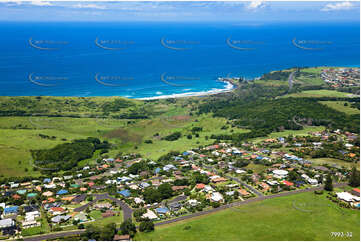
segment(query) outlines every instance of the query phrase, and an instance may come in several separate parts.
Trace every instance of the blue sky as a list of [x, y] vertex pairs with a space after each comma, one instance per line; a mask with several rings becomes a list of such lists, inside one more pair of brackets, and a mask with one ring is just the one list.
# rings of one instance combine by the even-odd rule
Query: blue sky
[[360, 21], [360, 7], [359, 2], [350, 1], [328, 2], [269, 2], [260, 0], [245, 2], [137, 2], [94, 2], [74, 1], [75, 2], [27, 1], [10, 0], [6, 2], [0, 2], [0, 21], [182, 21], [232, 21], [241, 23], [244, 22], [286, 22], [295, 21], [300, 22], [321, 21], [323, 22]]

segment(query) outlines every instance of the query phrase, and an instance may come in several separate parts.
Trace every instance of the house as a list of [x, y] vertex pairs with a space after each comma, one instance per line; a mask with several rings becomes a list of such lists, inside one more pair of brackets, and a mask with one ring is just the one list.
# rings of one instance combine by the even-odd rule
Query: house
[[129, 190], [127, 189], [123, 190], [117, 192], [122, 195], [124, 197], [129, 197], [131, 194]]
[[51, 217], [51, 222], [55, 223], [59, 223], [68, 221], [71, 217], [70, 215], [60, 215], [56, 216], [52, 218]]
[[13, 227], [15, 227], [15, 221], [13, 219], [7, 218], [9, 219], [4, 219], [0, 220], [0, 228], [1, 230], [6, 229]]
[[293, 186], [294, 184], [294, 183], [284, 180], [281, 182], [287, 186]]
[[74, 216], [74, 220], [81, 222], [86, 222], [88, 219], [85, 213], [81, 212], [79, 213]]
[[351, 191], [351, 195], [352, 194], [355, 196], [360, 197], [360, 189], [359, 188], [355, 188]]
[[50, 213], [53, 215], [59, 215], [65, 213], [65, 209], [61, 207], [51, 207], [50, 209]]
[[68, 193], [68, 191], [64, 189], [62, 189], [58, 191], [57, 194], [58, 195], [63, 195]]
[[250, 194], [247, 190], [243, 189], [239, 189], [238, 191], [242, 197], [246, 197], [251, 195]]
[[360, 201], [360, 198], [351, 194], [347, 192], [338, 192], [340, 193], [336, 193], [336, 194], [338, 198], [339, 199], [347, 202]]
[[205, 188], [205, 184], [201, 183], [200, 184], [196, 184], [195, 188], [196, 186], [196, 189], [204, 189]]
[[171, 211], [178, 211], [182, 206], [180, 203], [176, 202], [169, 204], [169, 209], [170, 207]]
[[109, 203], [97, 203], [99, 204], [95, 204], [94, 207], [96, 209], [109, 209], [113, 206]]
[[159, 207], [161, 208], [157, 208], [155, 209], [158, 214], [162, 214], [163, 215], [168, 213], [169, 211], [170, 210], [166, 207]]
[[307, 180], [308, 183], [315, 186], [316, 185], [318, 185], [318, 180], [317, 179], [309, 178]]
[[115, 212], [111, 210], [108, 210], [100, 215], [104, 218], [115, 216], [117, 214]]
[[192, 199], [188, 201], [189, 205], [193, 207], [198, 205], [199, 204], [201, 203], [197, 201], [198, 200]]
[[222, 177], [219, 177], [211, 179], [212, 182], [217, 183], [223, 182], [227, 181], [227, 179]]
[[287, 177], [288, 173], [289, 172], [284, 170], [280, 170], [276, 169], [278, 170], [273, 170], [272, 172], [274, 177], [281, 179], [282, 179], [286, 177]]
[[41, 194], [44, 196], [49, 197], [53, 196], [53, 192], [49, 191], [47, 191]]
[[134, 202], [137, 204], [144, 203], [146, 202], [142, 199], [138, 197], [134, 198]]
[[263, 182], [259, 184], [258, 183], [259, 187], [261, 187], [263, 191], [268, 191], [270, 188], [271, 187], [267, 184]]
[[223, 197], [222, 194], [219, 193], [219, 192], [216, 192], [212, 193], [210, 198], [211, 200], [212, 201], [217, 202], [221, 202], [223, 201]]
[[5, 207], [3, 211], [3, 215], [5, 216], [17, 214], [18, 212], [18, 206], [13, 206], [9, 207]]
[[142, 218], [147, 218], [151, 220], [153, 220], [158, 218], [156, 214], [151, 210], [148, 209], [146, 213], [142, 215]]
[[146, 182], [141, 182], [139, 185], [140, 188], [144, 189], [150, 186], [150, 184]]
[[189, 186], [172, 186], [172, 190], [175, 191], [183, 190], [187, 188]]
[[203, 190], [208, 193], [209, 192], [211, 192], [215, 190], [209, 185], [205, 185]]
[[81, 195], [77, 195], [73, 200], [72, 198], [72, 203], [78, 204], [82, 202], [86, 199], [87, 195], [85, 194], [79, 194]]
[[121, 235], [115, 234], [113, 238], [113, 241], [130, 241], [130, 235]]
[[23, 221], [22, 224], [22, 228], [25, 229], [29, 228], [34, 227], [40, 226], [40, 222], [38, 222], [34, 220], [29, 220], [31, 221]]
[[1, 231], [3, 235], [10, 234], [12, 235], [15, 234], [16, 224], [14, 220], [9, 218], [7, 219], [0, 220], [0, 231]]

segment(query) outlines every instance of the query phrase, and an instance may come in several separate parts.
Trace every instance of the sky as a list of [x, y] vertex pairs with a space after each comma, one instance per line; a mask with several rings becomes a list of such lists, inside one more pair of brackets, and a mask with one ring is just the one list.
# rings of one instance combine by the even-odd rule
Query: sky
[[355, 1], [321, 2], [270, 2], [259, 0], [244, 2], [146, 2], [88, 2], [80, 1], [68, 2], [36, 1], [0, 0], [0, 21], [100, 21], [177, 21], [181, 22], [190, 21], [212, 21], [216, 22], [229, 21], [242, 23], [251, 22], [325, 22], [360, 21], [360, 3]]

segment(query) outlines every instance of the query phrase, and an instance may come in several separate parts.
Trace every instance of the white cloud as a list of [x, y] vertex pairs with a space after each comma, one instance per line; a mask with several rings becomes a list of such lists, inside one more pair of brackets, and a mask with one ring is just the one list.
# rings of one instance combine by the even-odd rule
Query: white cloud
[[77, 8], [92, 9], [107, 9], [106, 7], [102, 5], [92, 4], [84, 4], [78, 3], [80, 4], [72, 5], [73, 8]]
[[264, 5], [264, 0], [253, 0], [255, 1], [251, 1], [246, 7], [246, 8], [255, 10], [256, 9], [262, 8], [266, 5]]
[[329, 11], [346, 10], [350, 9], [354, 6], [351, 2], [347, 1], [346, 1], [344, 2], [330, 3], [324, 6], [321, 10], [322, 11]]
[[53, 5], [49, 2], [45, 1], [33, 1], [29, 2], [29, 4], [37, 6], [51, 6]]

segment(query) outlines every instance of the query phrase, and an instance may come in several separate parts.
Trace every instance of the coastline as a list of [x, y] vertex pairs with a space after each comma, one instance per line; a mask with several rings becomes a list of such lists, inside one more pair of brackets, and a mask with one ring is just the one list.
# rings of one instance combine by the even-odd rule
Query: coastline
[[215, 88], [212, 89], [207, 91], [191, 92], [180, 93], [174, 94], [164, 95], [149, 97], [139, 98], [135, 98], [133, 99], [140, 100], [153, 100], [164, 99], [173, 98], [192, 97], [206, 96], [213, 95], [223, 93], [227, 93], [232, 91], [237, 88], [237, 85], [233, 83], [230, 81], [223, 80], [220, 82], [224, 82], [226, 84], [223, 89]]

